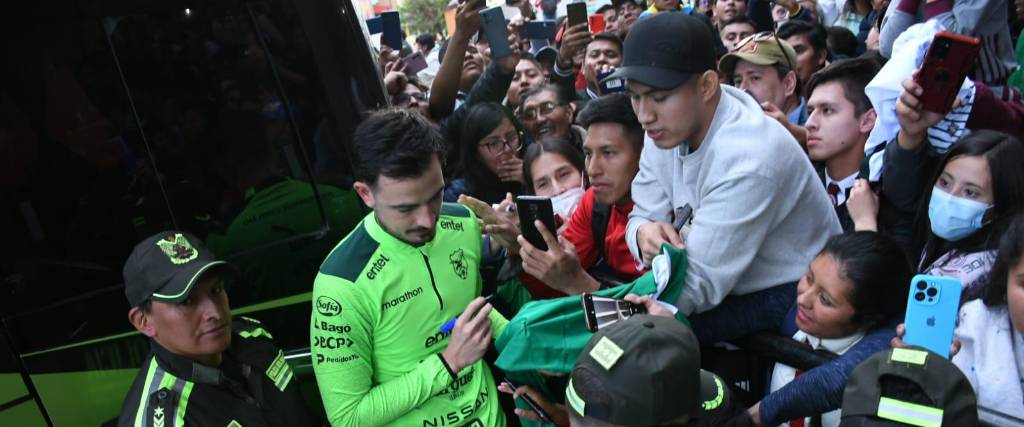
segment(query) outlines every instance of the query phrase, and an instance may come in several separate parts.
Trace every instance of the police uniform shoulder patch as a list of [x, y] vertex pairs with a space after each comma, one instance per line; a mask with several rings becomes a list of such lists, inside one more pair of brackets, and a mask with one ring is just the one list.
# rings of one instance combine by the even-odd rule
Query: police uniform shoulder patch
[[268, 330], [263, 328], [263, 324], [258, 321], [255, 318], [243, 316], [239, 316], [240, 326], [238, 333], [241, 338], [253, 338], [264, 337], [272, 341], [273, 337]]
[[267, 376], [281, 392], [284, 392], [287, 386], [293, 378], [293, 372], [290, 366], [287, 362], [282, 351], [279, 350], [277, 355], [265, 372]]

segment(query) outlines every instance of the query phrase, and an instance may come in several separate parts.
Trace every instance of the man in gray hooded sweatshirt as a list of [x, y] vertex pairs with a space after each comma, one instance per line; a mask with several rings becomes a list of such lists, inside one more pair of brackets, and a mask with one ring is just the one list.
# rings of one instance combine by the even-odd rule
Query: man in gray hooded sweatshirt
[[[842, 233], [829, 199], [804, 151], [782, 125], [766, 116], [752, 96], [730, 86], [720, 85], [715, 66], [711, 31], [701, 21], [683, 14], [661, 14], [639, 21], [625, 40], [623, 65], [609, 78], [624, 78], [635, 111], [646, 132], [639, 172], [632, 184], [633, 208], [625, 234], [632, 255], [646, 264], [659, 253], [662, 242], [686, 249], [688, 256], [686, 287], [675, 305], [692, 320], [696, 335], [704, 345], [735, 338], [757, 330], [777, 331], [795, 298], [796, 284], [829, 237]], [[685, 241], [676, 228], [687, 206], [693, 210]]]

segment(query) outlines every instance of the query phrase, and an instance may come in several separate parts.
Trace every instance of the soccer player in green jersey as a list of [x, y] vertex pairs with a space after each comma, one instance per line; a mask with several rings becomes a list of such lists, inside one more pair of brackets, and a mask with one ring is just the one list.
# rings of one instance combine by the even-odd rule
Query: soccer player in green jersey
[[442, 203], [444, 142], [436, 127], [417, 114], [395, 109], [377, 112], [364, 121], [353, 134], [356, 191], [366, 205], [374, 209], [333, 249], [321, 266], [314, 284], [310, 337], [314, 370], [329, 421], [335, 426], [456, 426], [503, 427], [506, 422], [498, 401], [494, 379], [481, 357], [506, 322], [480, 296], [482, 285], [479, 268], [483, 253], [481, 231], [474, 213], [460, 205]]

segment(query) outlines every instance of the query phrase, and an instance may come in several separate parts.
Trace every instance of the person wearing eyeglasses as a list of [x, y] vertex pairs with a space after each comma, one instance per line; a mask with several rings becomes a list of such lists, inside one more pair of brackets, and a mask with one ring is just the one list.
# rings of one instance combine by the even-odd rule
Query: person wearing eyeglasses
[[426, 88], [423, 84], [416, 80], [409, 80], [406, 84], [404, 90], [392, 96], [392, 105], [396, 107], [403, 108], [415, 111], [429, 118], [428, 105], [428, 100]]
[[497, 103], [484, 103], [472, 107], [467, 114], [461, 134], [459, 178], [450, 182], [444, 193], [444, 202], [456, 202], [459, 196], [464, 194], [490, 204], [499, 204], [510, 192], [513, 196], [521, 194], [524, 181], [522, 155], [524, 144], [522, 131], [511, 110]]
[[806, 103], [801, 95], [801, 83], [796, 72], [796, 52], [787, 42], [780, 39], [771, 32], [762, 32], [748, 37], [739, 42], [734, 51], [721, 58], [719, 69], [731, 84], [753, 97], [768, 116], [773, 118], [783, 125], [803, 147], [806, 143], [806, 129], [803, 127], [807, 119]]
[[532, 140], [538, 140], [548, 138], [563, 138], [571, 140], [574, 146], [581, 149], [586, 132], [583, 128], [572, 124], [576, 109], [576, 104], [568, 99], [568, 95], [557, 86], [551, 84], [547, 84], [528, 91], [522, 96], [518, 117], [523, 126]]

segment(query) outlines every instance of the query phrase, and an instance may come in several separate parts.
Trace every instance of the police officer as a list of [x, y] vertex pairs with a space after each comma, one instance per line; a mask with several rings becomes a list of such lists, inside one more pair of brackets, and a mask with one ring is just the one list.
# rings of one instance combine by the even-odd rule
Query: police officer
[[257, 426], [300, 426], [316, 425], [300, 397], [298, 380], [268, 333], [258, 321], [242, 317], [232, 320], [224, 285], [238, 274], [235, 267], [218, 259], [192, 235], [176, 231], [167, 231], [149, 237], [134, 248], [124, 268], [126, 295], [131, 306], [128, 316], [134, 327], [150, 339], [152, 352], [142, 366], [124, 402], [118, 426], [156, 426], [179, 427], [184, 425], [246, 427]]

